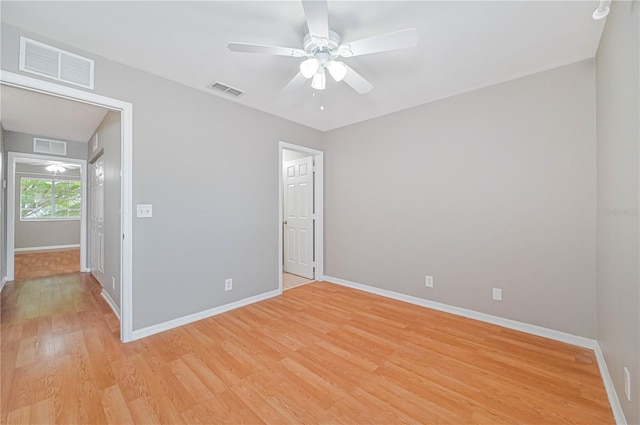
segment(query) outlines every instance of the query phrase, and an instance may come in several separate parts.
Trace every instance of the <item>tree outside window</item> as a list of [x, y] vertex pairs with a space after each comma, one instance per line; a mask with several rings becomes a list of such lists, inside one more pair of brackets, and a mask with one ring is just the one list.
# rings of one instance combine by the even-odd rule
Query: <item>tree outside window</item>
[[57, 220], [80, 219], [81, 209], [81, 182], [70, 180], [60, 180], [33, 178], [21, 178], [21, 207], [20, 220], [25, 221]]

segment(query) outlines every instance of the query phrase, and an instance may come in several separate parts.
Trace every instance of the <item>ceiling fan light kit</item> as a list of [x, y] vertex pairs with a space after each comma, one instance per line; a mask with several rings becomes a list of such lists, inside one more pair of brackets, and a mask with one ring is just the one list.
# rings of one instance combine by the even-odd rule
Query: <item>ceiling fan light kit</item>
[[304, 79], [311, 80], [311, 87], [316, 90], [324, 90], [326, 86], [326, 70], [336, 82], [343, 81], [360, 94], [367, 93], [373, 88], [372, 84], [346, 64], [336, 59], [341, 57], [348, 58], [355, 56], [413, 47], [417, 44], [418, 38], [417, 31], [413, 28], [374, 36], [344, 44], [340, 35], [328, 28], [327, 0], [302, 0], [303, 7], [309, 33], [304, 36], [302, 49], [233, 42], [228, 43], [228, 47], [232, 52], [257, 53], [306, 58], [299, 66], [299, 73], [286, 85], [285, 90], [299, 88]]
[[61, 173], [65, 171], [67, 169], [57, 164], [50, 164], [52, 165], [48, 165], [45, 169], [50, 172]]
[[312, 77], [311, 87], [316, 90], [323, 90], [325, 89], [326, 81], [325, 69], [324, 68], [320, 68]]

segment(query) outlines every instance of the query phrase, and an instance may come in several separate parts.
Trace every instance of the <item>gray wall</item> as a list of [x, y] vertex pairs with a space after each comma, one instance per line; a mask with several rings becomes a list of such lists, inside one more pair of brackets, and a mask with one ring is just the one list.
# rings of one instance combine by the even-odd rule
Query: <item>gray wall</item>
[[[2, 23], [1, 68], [18, 74], [19, 36], [23, 35], [95, 59], [95, 92], [134, 104], [133, 147], [133, 202], [153, 204], [154, 218], [133, 220], [133, 276], [134, 330], [276, 289], [278, 284], [278, 142], [283, 141], [316, 148], [321, 148], [321, 133], [317, 131], [235, 103], [58, 43]], [[224, 292], [224, 278], [234, 278], [233, 291]]]
[[[20, 221], [20, 209], [21, 177], [53, 177], [54, 173], [46, 171], [44, 166], [37, 166], [17, 163], [16, 167], [15, 190], [15, 205], [14, 249], [44, 247], [64, 245], [76, 245], [80, 244], [80, 238], [81, 220], [31, 221]], [[80, 181], [80, 169], [75, 170], [67, 170], [63, 178], [75, 177]]]
[[[116, 304], [120, 307], [120, 278], [121, 246], [120, 242], [121, 226], [120, 206], [121, 202], [121, 183], [120, 179], [121, 159], [121, 125], [120, 112], [109, 111], [96, 130], [98, 137], [98, 145], [95, 151], [93, 142], [95, 134], [89, 142], [89, 162], [97, 159], [101, 151], [104, 161], [105, 185], [104, 190], [104, 242], [105, 256], [104, 272], [95, 271], [96, 276]], [[115, 289], [112, 284], [112, 279], [115, 279]]]
[[[592, 338], [596, 337], [595, 300], [595, 87], [593, 61], [586, 61], [472, 92], [326, 133], [325, 216], [325, 271], [327, 275]], [[504, 302], [492, 301], [492, 287], [503, 288]], [[434, 275], [435, 288], [425, 288], [425, 275]]]
[[[639, 224], [640, 216], [639, 187], [640, 127], [640, 2], [615, 1], [611, 8], [597, 55], [597, 150], [598, 158], [597, 259], [598, 339], [628, 423], [640, 424], [640, 327]], [[627, 401], [624, 392], [623, 369], [626, 365], [629, 369], [632, 379], [632, 402]]]

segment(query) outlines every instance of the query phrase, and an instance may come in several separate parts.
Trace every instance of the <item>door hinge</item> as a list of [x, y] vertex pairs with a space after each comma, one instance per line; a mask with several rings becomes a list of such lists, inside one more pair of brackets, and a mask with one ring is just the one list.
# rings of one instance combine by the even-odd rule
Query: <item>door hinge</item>
[[312, 171], [315, 172], [316, 172], [316, 166], [314, 166], [316, 165], [312, 166]]

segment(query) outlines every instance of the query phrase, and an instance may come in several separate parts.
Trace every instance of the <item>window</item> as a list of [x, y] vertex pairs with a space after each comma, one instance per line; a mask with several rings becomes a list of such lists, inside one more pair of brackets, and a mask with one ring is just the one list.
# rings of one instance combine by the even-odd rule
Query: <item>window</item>
[[35, 178], [21, 178], [20, 207], [21, 208], [20, 219], [24, 221], [59, 220], [80, 219], [81, 209], [81, 182], [69, 180], [58, 180]]

